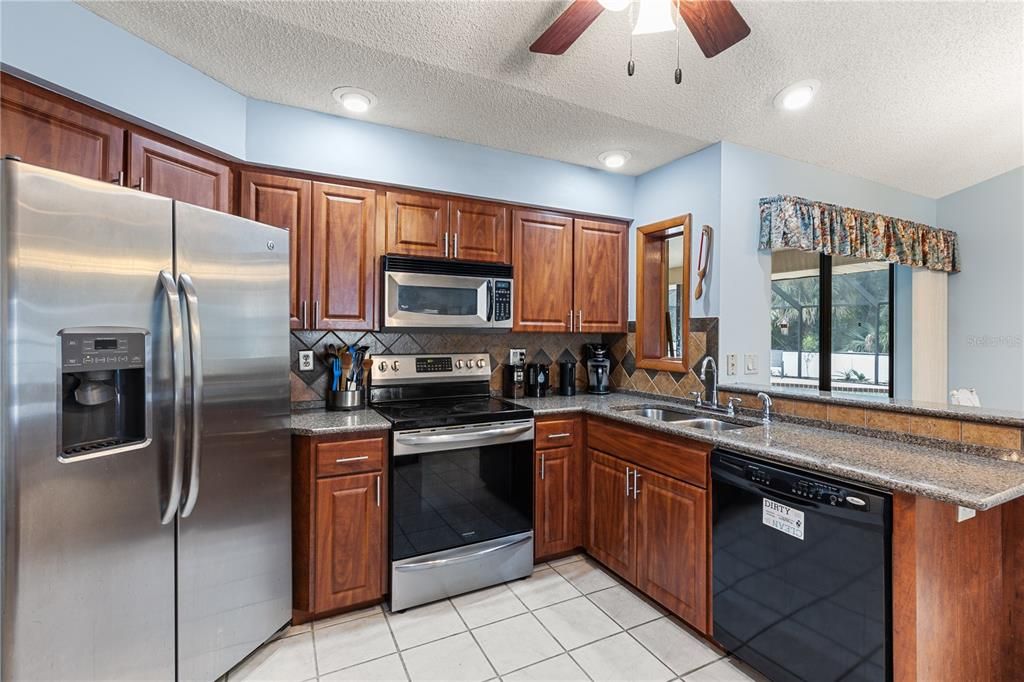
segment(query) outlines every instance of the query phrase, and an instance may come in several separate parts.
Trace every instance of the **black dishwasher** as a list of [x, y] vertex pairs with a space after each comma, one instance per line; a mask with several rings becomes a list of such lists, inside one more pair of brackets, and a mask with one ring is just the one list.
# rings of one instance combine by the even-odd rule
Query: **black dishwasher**
[[714, 450], [710, 459], [713, 482], [712, 534], [713, 636], [720, 644], [773, 681], [842, 682], [891, 680], [891, 495], [859, 485], [833, 479], [722, 450]]

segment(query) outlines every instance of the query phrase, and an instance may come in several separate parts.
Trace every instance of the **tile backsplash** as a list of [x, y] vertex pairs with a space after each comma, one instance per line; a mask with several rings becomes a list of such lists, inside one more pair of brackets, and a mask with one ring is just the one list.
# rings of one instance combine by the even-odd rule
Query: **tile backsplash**
[[[561, 334], [539, 333], [478, 334], [462, 333], [402, 333], [343, 331], [296, 331], [291, 333], [291, 402], [311, 407], [323, 403], [328, 379], [324, 359], [326, 346], [331, 343], [346, 346], [351, 344], [368, 346], [371, 355], [470, 352], [487, 352], [491, 358], [491, 391], [500, 394], [503, 379], [502, 368], [507, 362], [509, 348], [526, 348], [528, 361], [550, 364], [552, 392], [556, 392], [558, 384], [558, 362], [568, 359], [577, 362], [576, 381], [580, 391], [587, 385], [582, 346], [587, 343], [604, 342], [612, 348], [612, 384], [615, 388], [686, 397], [689, 392], [704, 389], [695, 372], [706, 355], [718, 356], [718, 318], [692, 318], [690, 324], [689, 347], [691, 370], [684, 373], [656, 372], [635, 368], [635, 323], [630, 322], [628, 334]], [[298, 350], [314, 350], [313, 370], [302, 372], [297, 369]]]

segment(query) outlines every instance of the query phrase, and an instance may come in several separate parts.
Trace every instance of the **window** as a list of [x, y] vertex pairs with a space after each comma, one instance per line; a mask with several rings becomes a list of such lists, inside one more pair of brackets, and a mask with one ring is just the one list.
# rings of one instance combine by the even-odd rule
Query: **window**
[[805, 388], [862, 395], [891, 396], [893, 371], [891, 351], [893, 268], [890, 264], [790, 250], [778, 250], [772, 256], [771, 329], [771, 378], [773, 385]]

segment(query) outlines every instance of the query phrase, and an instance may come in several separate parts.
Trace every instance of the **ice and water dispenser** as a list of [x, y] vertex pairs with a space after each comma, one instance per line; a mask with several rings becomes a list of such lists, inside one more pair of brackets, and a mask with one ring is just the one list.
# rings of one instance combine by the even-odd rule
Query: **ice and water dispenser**
[[61, 359], [60, 438], [59, 454], [62, 460], [96, 456], [114, 450], [129, 449], [146, 444], [150, 436], [149, 402], [148, 332], [141, 329], [104, 327], [81, 329], [65, 329], [59, 333]]

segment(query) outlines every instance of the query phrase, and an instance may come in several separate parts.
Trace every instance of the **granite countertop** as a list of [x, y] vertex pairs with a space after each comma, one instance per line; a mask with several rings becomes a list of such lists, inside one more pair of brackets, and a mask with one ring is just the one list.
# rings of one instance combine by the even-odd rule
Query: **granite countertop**
[[352, 432], [390, 430], [390, 423], [375, 411], [368, 408], [351, 411], [329, 411], [321, 409], [293, 411], [291, 415], [291, 430], [293, 435], [310, 436], [329, 435]]
[[673, 423], [624, 414], [618, 409], [641, 405], [663, 405], [698, 415], [692, 407], [654, 396], [620, 393], [604, 396], [580, 395], [573, 397], [526, 398], [512, 401], [532, 409], [539, 416], [561, 413], [585, 413], [709, 443], [722, 448], [894, 491], [901, 491], [979, 510], [986, 510], [1024, 495], [1024, 465], [1019, 452], [994, 450], [985, 455], [948, 450], [861, 435], [776, 421], [767, 426], [748, 418], [727, 419], [750, 424], [749, 428], [714, 434]]
[[799, 400], [898, 412], [918, 415], [1024, 428], [1024, 412], [969, 406], [953, 405], [944, 403], [895, 399], [885, 396], [873, 397], [868, 394], [826, 392], [808, 388], [776, 386], [742, 383], [719, 384], [719, 391], [741, 393], [753, 393], [764, 391], [774, 398]]

